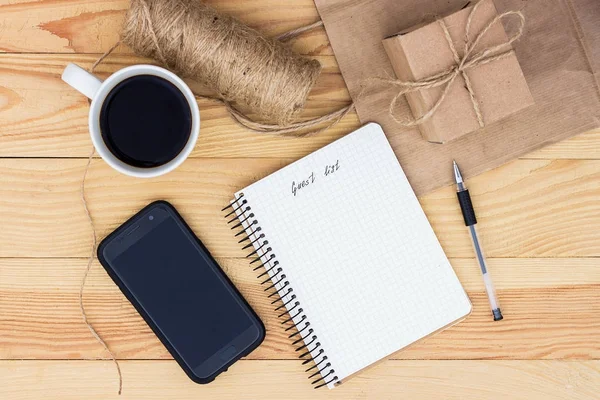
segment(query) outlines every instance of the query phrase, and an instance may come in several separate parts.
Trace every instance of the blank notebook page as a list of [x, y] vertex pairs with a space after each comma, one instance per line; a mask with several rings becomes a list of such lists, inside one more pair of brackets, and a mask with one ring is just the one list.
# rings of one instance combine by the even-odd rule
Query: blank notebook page
[[[326, 381], [335, 376], [340, 381], [379, 360], [434, 332], [455, 322], [469, 314], [471, 304], [442, 249], [379, 124], [369, 124], [352, 133], [238, 192], [236, 196], [243, 195], [265, 237], [254, 244], [257, 249], [266, 239], [275, 257], [269, 260], [263, 257], [268, 269], [276, 259], [282, 271], [275, 281], [285, 275], [278, 288], [288, 281], [303, 311], [295, 320], [299, 329], [308, 321], [315, 332], [304, 340], [308, 343], [316, 336], [308, 348], [317, 362], [325, 355], [331, 366], [323, 371], [322, 375], [330, 374]], [[291, 309], [295, 301], [286, 306]], [[298, 306], [291, 314], [297, 314]]]

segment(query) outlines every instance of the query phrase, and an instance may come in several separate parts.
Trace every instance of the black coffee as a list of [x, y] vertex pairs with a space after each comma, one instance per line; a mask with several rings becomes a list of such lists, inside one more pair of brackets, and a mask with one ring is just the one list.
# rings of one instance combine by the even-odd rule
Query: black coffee
[[186, 144], [191, 133], [192, 119], [189, 103], [179, 89], [167, 80], [151, 75], [139, 75], [123, 81], [113, 88], [105, 100], [100, 113], [100, 124], [103, 140], [112, 154], [122, 161], [132, 166], [144, 168], [150, 168], [160, 166], [174, 159], [182, 150]]

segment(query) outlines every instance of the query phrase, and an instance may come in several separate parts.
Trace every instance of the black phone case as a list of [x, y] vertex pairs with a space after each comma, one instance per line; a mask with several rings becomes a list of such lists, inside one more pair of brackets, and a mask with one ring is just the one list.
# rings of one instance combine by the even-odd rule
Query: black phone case
[[[159, 200], [151, 203], [139, 211], [105, 238], [102, 241], [98, 247], [97, 254], [98, 259], [111, 278], [145, 321], [185, 372], [191, 380], [199, 384], [206, 384], [211, 382], [220, 374], [228, 369], [235, 362], [251, 353], [254, 350], [263, 342], [266, 333], [265, 326], [256, 313], [221, 268], [214, 258], [194, 233], [189, 226], [173, 206], [168, 202], [163, 200]], [[240, 354], [223, 363], [214, 374], [206, 378], [198, 377], [194, 373], [179, 356], [167, 338], [160, 331], [140, 305], [135, 299], [127, 287], [112, 269], [103, 255], [103, 248], [131, 225], [139, 215], [158, 205], [162, 205], [167, 207], [175, 218], [177, 218], [195, 239], [198, 246], [214, 261], [217, 266], [217, 271], [231, 287], [233, 291], [250, 312], [253, 321], [256, 325], [260, 334], [256, 341], [249, 346], [247, 350]]]

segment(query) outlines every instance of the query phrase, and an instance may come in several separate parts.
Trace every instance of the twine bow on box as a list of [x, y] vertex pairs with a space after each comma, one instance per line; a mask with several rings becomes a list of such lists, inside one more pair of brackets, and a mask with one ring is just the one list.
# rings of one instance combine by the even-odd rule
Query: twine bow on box
[[[470, 31], [472, 20], [482, 2], [477, 2], [469, 14], [465, 30], [464, 41], [465, 45], [464, 56], [460, 57], [453, 42], [445, 22], [441, 18], [436, 21], [441, 27], [454, 59], [455, 65], [440, 73], [415, 81], [406, 81], [398, 79], [379, 79], [377, 80], [401, 88], [389, 104], [389, 114], [398, 124], [408, 127], [419, 125], [432, 117], [442, 104], [458, 76], [462, 76], [465, 82], [465, 86], [469, 93], [472, 104], [480, 127], [484, 127], [485, 123], [474, 91], [469, 78], [466, 72], [470, 69], [498, 60], [506, 58], [514, 53], [511, 44], [522, 36], [526, 17], [519, 11], [509, 11], [499, 15], [489, 22], [474, 39], [470, 39]], [[419, 117], [411, 120], [401, 119], [396, 116], [395, 108], [399, 99], [406, 93], [444, 86], [442, 93], [437, 101], [426, 113]], [[512, 35], [507, 42], [486, 48], [478, 53], [472, 53], [481, 40], [496, 23], [512, 15], [519, 17], [519, 27], [516, 34]], [[497, 53], [505, 48], [505, 52]]]

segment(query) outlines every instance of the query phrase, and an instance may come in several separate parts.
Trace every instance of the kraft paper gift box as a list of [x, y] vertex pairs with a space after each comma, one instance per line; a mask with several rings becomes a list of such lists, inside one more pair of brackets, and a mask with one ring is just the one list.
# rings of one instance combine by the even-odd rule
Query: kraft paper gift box
[[[382, 40], [383, 44], [398, 79], [405, 81], [420, 81], [458, 66], [448, 40], [440, 22], [444, 23], [460, 60], [465, 56], [465, 30], [473, 5], [428, 24], [417, 26]], [[509, 44], [489, 55], [492, 56], [509, 51], [505, 58], [493, 60], [465, 69], [472, 88], [473, 96], [479, 107], [483, 127], [500, 120], [533, 104], [534, 102], [517, 58]], [[482, 128], [462, 74], [458, 74], [436, 112], [418, 126], [424, 139], [436, 143], [445, 143]], [[423, 89], [405, 94], [415, 119], [419, 118], [432, 108], [441, 96], [445, 86]], [[472, 17], [469, 35], [471, 42], [498, 15], [492, 0], [484, 0], [478, 7]], [[509, 41], [501, 21], [491, 26], [470, 53], [470, 57], [485, 50]]]

